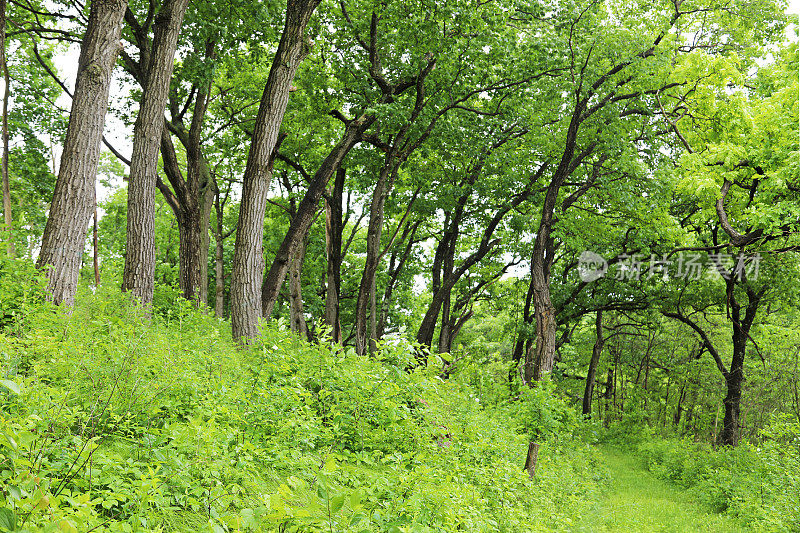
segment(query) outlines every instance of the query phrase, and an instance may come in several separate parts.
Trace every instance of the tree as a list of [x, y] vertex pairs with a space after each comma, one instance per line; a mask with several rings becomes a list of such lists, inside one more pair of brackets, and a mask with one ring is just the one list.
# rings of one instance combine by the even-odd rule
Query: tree
[[130, 292], [144, 305], [150, 305], [153, 297], [155, 269], [154, 200], [159, 147], [164, 129], [164, 112], [174, 64], [174, 57], [181, 25], [189, 0], [165, 0], [155, 19], [152, 47], [144, 57], [149, 58], [144, 75], [144, 88], [134, 130], [133, 152], [131, 158], [129, 183], [126, 250], [122, 289]]
[[75, 90], [58, 176], [37, 264], [41, 268], [46, 269], [49, 293], [55, 303], [70, 305], [74, 302], [87, 226], [91, 217], [95, 200], [95, 182], [104, 122], [107, 108], [112, 69], [119, 50], [119, 40], [123, 17], [127, 4], [126, 0], [104, 0], [91, 2], [88, 25], [81, 46]]
[[[562, 189], [578, 169], [604, 152], [620, 149], [619, 138], [628, 138], [631, 146], [654, 134], [656, 97], [664, 97], [684, 86], [691, 86], [692, 80], [670, 80], [671, 63], [679, 55], [695, 51], [699, 54], [724, 55], [731, 51], [727, 41], [737, 41], [754, 23], [751, 13], [755, 7], [750, 3], [716, 4], [696, 9], [677, 1], [670, 1], [645, 14], [633, 6], [612, 9], [616, 20], [613, 26], [607, 23], [609, 12], [601, 3], [589, 3], [564, 16], [571, 21], [555, 35], [569, 52], [565, 58], [565, 86], [562, 93], [567, 99], [559, 102], [568, 112], [558, 112], [559, 145], [546, 156], [553, 160], [553, 170], [546, 187], [534, 244], [531, 269], [535, 326], [535, 340], [527, 359], [533, 363], [533, 380], [539, 380], [553, 369], [556, 350], [556, 315], [551, 296], [550, 280], [555, 248], [553, 229], [557, 221], [556, 208]], [[757, 38], [764, 39], [774, 32], [772, 21], [782, 18], [774, 5], [765, 2], [761, 14], [765, 19], [765, 31]], [[720, 25], [730, 37], [704, 31], [709, 17], [721, 17], [726, 22]], [[643, 16], [649, 20], [658, 20], [650, 32], [634, 31]], [[684, 43], [670, 35], [672, 28], [680, 28], [678, 36], [691, 35], [692, 39]], [[586, 183], [577, 185], [578, 193]]]
[[6, 57], [6, 0], [0, 0], [0, 68], [3, 74], [4, 88], [2, 103], [2, 129], [0, 133], [2, 141], [2, 158], [0, 169], [2, 180], [2, 197], [5, 229], [8, 233], [7, 238], [7, 254], [13, 257], [15, 253], [12, 235], [13, 219], [11, 209], [11, 199], [8, 167], [9, 151], [8, 106], [10, 91], [10, 79]]
[[287, 105], [292, 82], [300, 63], [310, 50], [310, 45], [305, 35], [305, 30], [311, 16], [318, 5], [320, 0], [288, 0], [284, 28], [263, 93], [253, 133], [244, 176], [244, 185], [237, 232], [231, 283], [231, 320], [234, 339], [252, 339], [258, 335], [258, 319], [261, 313], [261, 290], [263, 271], [263, 222], [273, 163], [273, 152], [277, 143], [279, 130]]
[[[755, 79], [749, 80], [728, 61], [711, 62], [700, 68], [717, 75], [681, 103], [692, 116], [681, 124], [682, 111], [676, 108], [664, 113], [665, 119], [685, 150], [680, 160], [684, 183], [690, 183], [700, 203], [713, 208], [695, 211], [683, 220], [691, 235], [687, 251], [706, 252], [718, 280], [701, 290], [682, 287], [671, 307], [663, 310], [664, 315], [680, 321], [700, 337], [703, 347], [712, 357], [726, 384], [726, 395], [723, 401], [725, 412], [720, 440], [722, 444], [734, 446], [739, 443], [740, 411], [747, 345], [754, 342], [751, 332], [759, 313], [768, 301], [787, 297], [795, 288], [797, 271], [789, 265], [794, 264], [800, 230], [798, 204], [800, 189], [797, 185], [797, 98], [797, 43], [780, 50], [777, 63], [760, 69]], [[731, 356], [729, 365], [724, 363], [722, 350], [700, 318], [704, 310], [712, 306], [725, 309], [725, 320], [731, 328]], [[734, 90], [739, 83], [753, 85], [753, 91]], [[713, 102], [705, 97], [712, 94], [718, 97]]]

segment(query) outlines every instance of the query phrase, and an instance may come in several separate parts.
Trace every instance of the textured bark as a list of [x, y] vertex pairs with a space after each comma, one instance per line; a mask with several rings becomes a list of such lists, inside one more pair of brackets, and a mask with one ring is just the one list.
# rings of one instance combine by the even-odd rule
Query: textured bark
[[128, 212], [126, 238], [126, 250], [122, 289], [131, 293], [144, 305], [149, 305], [153, 299], [155, 264], [155, 196], [158, 156], [164, 125], [164, 115], [173, 68], [177, 42], [188, 0], [165, 0], [155, 20], [152, 47], [144, 76], [143, 93], [135, 126], [128, 189]]
[[588, 369], [582, 407], [582, 415], [591, 416], [591, 405], [596, 379], [596, 373], [600, 357], [602, 353], [604, 341], [602, 327], [602, 310], [598, 310], [596, 315], [595, 328], [596, 339], [593, 348], [590, 364]]
[[[161, 152], [164, 171], [171, 185], [172, 189], [157, 178], [156, 185], [172, 209], [178, 223], [179, 235], [179, 285], [184, 297], [199, 304], [208, 303], [208, 266], [210, 214], [215, 198], [216, 185], [206, 161], [200, 149], [200, 133], [205, 112], [205, 103], [200, 110], [196, 104], [191, 129], [187, 133], [180, 122], [167, 124], [176, 132], [181, 144], [186, 148], [187, 170], [187, 180], [183, 178], [174, 145], [168, 132], [164, 129], [161, 140]], [[201, 94], [198, 98], [198, 102], [206, 102], [205, 96]]]
[[178, 218], [179, 236], [179, 285], [185, 299], [194, 301], [199, 305], [206, 305], [208, 301], [208, 255], [210, 242], [208, 232], [210, 217], [214, 196], [212, 192], [213, 184], [207, 172], [204, 180], [199, 175], [192, 177], [192, 166], [190, 162], [188, 184], [189, 193], [180, 205]]
[[3, 73], [4, 83], [4, 90], [2, 106], [2, 163], [0, 167], [2, 174], [2, 195], [5, 231], [7, 232], [6, 239], [7, 255], [12, 257], [16, 254], [13, 241], [13, 220], [11, 208], [10, 188], [8, 168], [9, 150], [8, 109], [8, 103], [10, 91], [10, 79], [5, 52], [6, 48], [6, 0], [0, 0], [0, 67]]
[[[200, 91], [196, 98], [190, 127], [188, 133], [181, 132], [180, 138], [186, 149], [187, 155], [187, 178], [184, 193], [179, 199], [182, 216], [178, 217], [179, 222], [184, 221], [182, 233], [187, 238], [180, 243], [179, 256], [179, 282], [184, 298], [195, 301], [200, 305], [206, 305], [208, 301], [208, 278], [209, 226], [210, 216], [215, 196], [215, 183], [208, 165], [201, 150], [201, 132], [209, 101], [210, 83], [205, 89]], [[208, 43], [206, 57], [213, 57], [213, 43]]]
[[342, 209], [343, 191], [346, 172], [341, 166], [337, 171], [333, 186], [330, 192], [330, 200], [326, 202], [326, 254], [327, 260], [326, 279], [325, 321], [331, 328], [331, 334], [333, 342], [341, 342], [340, 301], [342, 250], [342, 238], [343, 226]]
[[[204, 87], [193, 86], [186, 101], [179, 103], [177, 91], [170, 91], [167, 103], [171, 119], [164, 119], [165, 128], [159, 140], [164, 172], [172, 188], [156, 177], [156, 185], [175, 214], [179, 229], [179, 285], [185, 298], [204, 304], [208, 302], [208, 267], [210, 211], [215, 197], [216, 185], [208, 164], [202, 152], [201, 133], [209, 102], [210, 82]], [[151, 56], [151, 43], [148, 37], [147, 24], [140, 24], [132, 14], [129, 10], [125, 15], [139, 49], [140, 61], [123, 54], [126, 69], [144, 88], [146, 84], [146, 72], [144, 66]], [[187, 173], [185, 180], [171, 135], [177, 138], [185, 150]], [[213, 60], [216, 56], [216, 40], [207, 40], [204, 59]], [[184, 124], [183, 116], [194, 99], [189, 129]]]
[[[362, 273], [356, 305], [355, 323], [355, 350], [361, 356], [367, 351], [369, 338], [367, 327], [368, 316], [371, 317], [370, 326], [375, 322], [374, 296], [377, 271], [380, 260], [380, 249], [384, 215], [385, 202], [391, 188], [393, 173], [398, 167], [390, 164], [390, 158], [381, 170], [373, 192], [372, 200], [370, 206], [370, 217], [368, 226], [365, 265]], [[370, 327], [371, 333], [377, 328]]]
[[224, 317], [224, 248], [222, 239], [216, 238], [215, 243], [215, 317], [220, 318]]
[[555, 170], [546, 191], [534, 245], [531, 269], [535, 326], [535, 343], [527, 355], [525, 369], [525, 380], [532, 386], [534, 381], [539, 381], [546, 374], [550, 373], [554, 365], [556, 345], [556, 311], [550, 298], [550, 271], [553, 261], [553, 245], [552, 232], [555, 221], [554, 213], [560, 189], [567, 178], [588, 154], [586, 151], [576, 159], [575, 152], [579, 127], [582, 121], [581, 115], [585, 104], [577, 106], [567, 132], [564, 150], [558, 166]]
[[290, 264], [289, 279], [289, 294], [290, 324], [291, 330], [304, 338], [308, 339], [308, 330], [304, 315], [304, 310], [302, 292], [302, 265], [305, 257], [306, 249], [306, 244], [304, 239], [299, 242], [293, 253]]
[[[558, 168], [555, 173], [545, 195], [540, 222], [536, 236], [532, 258], [531, 277], [533, 288], [533, 301], [535, 328], [535, 342], [527, 355], [525, 369], [525, 378], [528, 383], [541, 380], [542, 376], [551, 372], [554, 364], [556, 343], [556, 329], [555, 310], [550, 297], [550, 270], [553, 260], [551, 235], [554, 222], [554, 210], [560, 188], [568, 173], [565, 169]], [[571, 159], [574, 148], [574, 143], [568, 156], [566, 153], [560, 167], [565, 167]]]
[[524, 468], [527, 472], [530, 478], [533, 479], [535, 475], [536, 470], [538, 461], [538, 453], [540, 445], [532, 441], [529, 444], [528, 452], [527, 453]]
[[447, 294], [442, 305], [441, 320], [440, 332], [437, 347], [440, 354], [449, 353], [450, 349], [452, 329], [451, 304], [451, 294]]
[[342, 137], [339, 142], [331, 151], [322, 163], [313, 177], [304, 197], [299, 204], [296, 213], [271, 265], [263, 285], [261, 295], [262, 313], [265, 318], [269, 318], [279, 295], [279, 290], [285, 279], [291, 254], [301, 239], [305, 239], [312, 222], [321, 197], [331, 177], [336, 172], [345, 156], [361, 138], [364, 132], [375, 122], [375, 116], [362, 116], [348, 122]]
[[73, 304], [78, 280], [87, 229], [94, 207], [95, 183], [112, 70], [119, 50], [122, 20], [127, 4], [126, 0], [95, 1], [91, 3], [88, 26], [82, 42], [73, 101], [58, 175], [50, 208], [50, 212], [43, 235], [37, 266], [47, 269], [49, 295], [55, 303]]
[[278, 134], [287, 106], [291, 85], [299, 65], [309, 51], [309, 44], [305, 36], [305, 29], [320, 0], [288, 0], [284, 29], [267, 79], [257, 115], [244, 175], [244, 183], [236, 239], [231, 282], [231, 315], [233, 339], [253, 339], [259, 334], [258, 321], [261, 314], [260, 297], [264, 267], [263, 248], [263, 225], [272, 170], [272, 155], [278, 139]]
[[[527, 354], [526, 371], [532, 378], [530, 385], [552, 371], [555, 361], [556, 311], [550, 298], [550, 269], [553, 263], [552, 232], [555, 221], [554, 212], [559, 193], [566, 180], [596, 148], [596, 141], [590, 142], [577, 152], [579, 130], [587, 119], [607, 107], [640, 95], [637, 90], [614, 98], [606, 98], [590, 106], [590, 101], [596, 98], [598, 94], [611, 80], [636, 62], [633, 58], [626, 58], [610, 68], [590, 85], [586, 86], [585, 92], [577, 91], [575, 105], [565, 137], [560, 159], [546, 190], [534, 246], [532, 273], [534, 288], [534, 311], [536, 334], [532, 353]], [[650, 46], [633, 57], [644, 59], [653, 56], [655, 49], [666, 35], [666, 31], [658, 35]], [[583, 186], [563, 201], [562, 210], [568, 208], [577, 198], [574, 194], [583, 195], [588, 189]], [[614, 91], [620, 91], [633, 77], [618, 82]], [[587, 81], [584, 77], [585, 71], [581, 71], [580, 87]], [[679, 14], [671, 20], [671, 25], [678, 21]], [[533, 372], [529, 374], [532, 362]]]
[[728, 283], [728, 299], [731, 309], [733, 352], [729, 371], [725, 377], [727, 393], [723, 401], [725, 411], [723, 421], [723, 427], [720, 437], [720, 444], [734, 446], [738, 444], [740, 436], [740, 406], [744, 376], [744, 363], [746, 355], [746, 345], [750, 335], [750, 330], [760, 304], [762, 293], [757, 293], [748, 287], [748, 304], [742, 317], [741, 305], [733, 295], [733, 287], [735, 282], [732, 278]]

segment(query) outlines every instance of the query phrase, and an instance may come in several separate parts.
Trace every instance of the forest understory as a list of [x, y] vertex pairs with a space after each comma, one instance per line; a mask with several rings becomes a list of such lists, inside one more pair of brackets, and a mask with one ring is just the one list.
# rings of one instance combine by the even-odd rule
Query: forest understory
[[0, 532], [296, 532], [755, 531], [800, 533], [800, 74], [798, 0], [653, 0], [0, 0], [0, 178]]

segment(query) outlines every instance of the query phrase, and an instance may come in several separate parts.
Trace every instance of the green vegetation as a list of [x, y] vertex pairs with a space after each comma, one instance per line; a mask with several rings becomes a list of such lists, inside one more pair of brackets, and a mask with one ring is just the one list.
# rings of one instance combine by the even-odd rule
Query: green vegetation
[[[3, 261], [2, 266], [19, 274], [2, 278], [2, 291], [17, 290], [19, 306], [5, 321], [0, 339], [2, 362], [2, 513], [0, 527], [10, 531], [646, 531], [734, 531], [748, 524], [761, 531], [788, 531], [798, 528], [800, 428], [787, 420], [771, 425], [760, 448], [743, 445], [732, 451], [706, 450], [684, 440], [662, 440], [649, 429], [632, 427], [630, 420], [609, 427], [582, 421], [550, 383], [515, 392], [502, 385], [475, 387], [469, 371], [445, 381], [435, 363], [408, 372], [416, 348], [399, 336], [386, 339], [373, 357], [357, 356], [353, 350], [323, 339], [311, 346], [278, 322], [267, 328], [259, 344], [241, 352], [231, 342], [227, 323], [210, 317], [179, 297], [161, 299], [149, 318], [130, 299], [113, 290], [82, 291], [72, 313], [44, 302], [37, 274], [23, 261]], [[530, 437], [542, 444], [534, 480], [520, 466]], [[625, 447], [625, 454], [594, 445], [601, 441]]]
[[[556, 400], [530, 397], [524, 408], [477, 395], [473, 389], [459, 382], [442, 380], [433, 366], [406, 373], [414, 348], [401, 338], [385, 340], [375, 358], [362, 357], [325, 341], [311, 347], [278, 324], [267, 329], [260, 345], [238, 352], [229, 337], [228, 324], [207, 316], [179, 298], [147, 319], [136, 305], [115, 291], [85, 292], [71, 314], [48, 304], [32, 305], [15, 318], [16, 328], [0, 335], [2, 362], [2, 485], [4, 514], [26, 531], [311, 531], [508, 531], [547, 530], [579, 521], [597, 498], [607, 474], [597, 468], [598, 453], [574, 435], [580, 425]], [[531, 481], [519, 463], [527, 445], [524, 426], [547, 431], [536, 479]], [[558, 420], [540, 424], [541, 414], [559, 410]]]
[[588, 520], [581, 524], [577, 531], [605, 532], [610, 531], [665, 532], [706, 532], [731, 533], [745, 530], [733, 520], [722, 515], [715, 514], [707, 507], [673, 485], [657, 479], [643, 470], [640, 463], [629, 455], [623, 455], [612, 449], [605, 449], [603, 455], [603, 464], [614, 473], [604, 498], [598, 504], [596, 513]]
[[781, 0], [228, 0], [0, 0], [0, 532], [304, 532], [403, 533], [569, 531], [800, 531], [800, 63], [798, 19]]

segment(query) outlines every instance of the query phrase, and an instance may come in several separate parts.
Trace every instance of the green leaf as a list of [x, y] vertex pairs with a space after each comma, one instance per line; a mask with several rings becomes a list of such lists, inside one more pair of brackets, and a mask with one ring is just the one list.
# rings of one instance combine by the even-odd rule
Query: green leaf
[[242, 519], [242, 523], [245, 527], [252, 528], [256, 526], [256, 521], [255, 517], [254, 510], [249, 508], [245, 508], [240, 510], [240, 515]]
[[18, 449], [18, 445], [15, 439], [10, 435], [6, 433], [5, 436], [6, 439], [6, 443], [1, 443], [3, 444], [11, 448], [11, 449], [16, 451]]
[[368, 520], [366, 516], [365, 515], [361, 513], [357, 513], [352, 516], [350, 520], [349, 525], [352, 526], [356, 525], [360, 523]]
[[350, 494], [349, 503], [350, 501], [350, 506], [354, 509], [360, 508], [361, 506], [361, 495], [360, 491], [356, 490]]
[[11, 510], [7, 508], [0, 508], [0, 529], [11, 532], [16, 530], [16, 514]]
[[339, 512], [343, 506], [345, 499], [345, 495], [343, 494], [338, 496], [331, 498], [330, 503], [331, 507], [330, 507], [332, 515]]
[[21, 392], [19, 385], [13, 381], [3, 379], [5, 380], [0, 380], [0, 383], [17, 395], [19, 395]]

